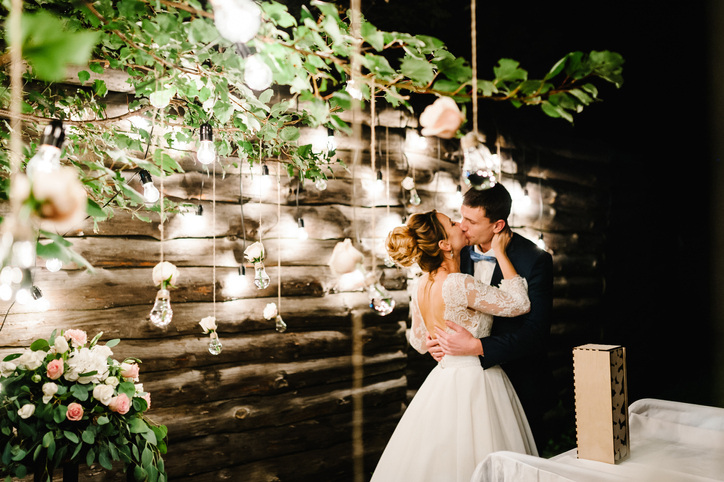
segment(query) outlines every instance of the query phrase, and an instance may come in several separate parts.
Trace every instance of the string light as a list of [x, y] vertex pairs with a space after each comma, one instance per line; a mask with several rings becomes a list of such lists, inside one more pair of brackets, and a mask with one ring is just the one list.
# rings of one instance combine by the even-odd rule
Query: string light
[[197, 159], [201, 164], [208, 165], [213, 163], [216, 159], [216, 150], [213, 141], [213, 131], [211, 125], [207, 123], [205, 123], [200, 126], [200, 145], [197, 154]]
[[542, 250], [546, 250], [546, 244], [543, 238], [543, 234], [541, 233], [540, 233], [538, 238], [535, 242], [536, 245]]
[[154, 203], [159, 200], [160, 196], [160, 192], [153, 183], [152, 177], [148, 171], [142, 168], [139, 173], [144, 192], [143, 196], [147, 203]]
[[245, 43], [255, 37], [261, 26], [261, 9], [256, 3], [250, 0], [212, 0], [212, 4], [214, 12], [214, 23], [221, 36], [230, 41], [236, 43]]
[[305, 228], [304, 221], [302, 217], [297, 218], [298, 225], [297, 232], [297, 238], [300, 240], [304, 240], [308, 239], [308, 234]]
[[61, 149], [65, 138], [65, 134], [63, 124], [61, 120], [52, 120], [45, 128], [41, 140], [41, 144], [36, 153], [28, 162], [26, 166], [26, 174], [32, 179], [36, 172], [52, 172], [60, 168], [60, 163]]
[[56, 258], [50, 258], [46, 260], [46, 269], [51, 272], [58, 272], [61, 268], [62, 270], [63, 263], [60, 259]]
[[461, 139], [461, 144], [464, 159], [463, 164], [463, 176], [466, 184], [478, 190], [483, 190], [488, 189], [496, 185], [500, 179], [501, 165], [499, 155], [491, 153], [477, 132], [470, 132]]
[[456, 188], [456, 191], [454, 197], [454, 201], [457, 206], [462, 205], [463, 199], [462, 186], [458, 184]]

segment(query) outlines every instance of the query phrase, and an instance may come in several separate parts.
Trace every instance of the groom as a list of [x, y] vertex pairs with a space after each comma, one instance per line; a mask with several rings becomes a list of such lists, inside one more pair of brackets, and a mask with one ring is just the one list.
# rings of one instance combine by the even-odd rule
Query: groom
[[[428, 337], [427, 345], [430, 352], [438, 362], [443, 354], [456, 355], [478, 355], [483, 369], [498, 365], [502, 367], [512, 382], [523, 407], [540, 452], [547, 442], [543, 427], [543, 415], [550, 405], [552, 376], [547, 363], [547, 343], [550, 331], [553, 281], [551, 255], [515, 232], [507, 250], [508, 255], [519, 275], [527, 280], [531, 308], [529, 313], [518, 317], [506, 318], [495, 317], [491, 335], [481, 339], [474, 338], [467, 330], [451, 322], [446, 323], [455, 333], [449, 334], [438, 328], [436, 341]], [[507, 221], [512, 205], [510, 194], [504, 186], [499, 183], [492, 188], [485, 190], [470, 189], [465, 193], [461, 210], [462, 219], [461, 228], [468, 239], [468, 245], [461, 251], [461, 271], [493, 286], [498, 286], [503, 276], [491, 249], [492, 235], [508, 228]]]

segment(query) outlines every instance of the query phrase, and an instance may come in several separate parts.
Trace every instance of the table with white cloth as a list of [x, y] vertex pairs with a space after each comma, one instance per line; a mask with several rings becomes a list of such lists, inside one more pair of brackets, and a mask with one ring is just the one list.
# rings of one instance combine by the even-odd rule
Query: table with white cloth
[[666, 482], [724, 480], [724, 409], [678, 402], [653, 399], [640, 399], [629, 406], [630, 445], [631, 453], [628, 458], [616, 464], [610, 464], [577, 458], [577, 450], [573, 449], [548, 459], [505, 451], [492, 453], [478, 465], [470, 482], [533, 481], [539, 482], [582, 481], [615, 481], [626, 480]]

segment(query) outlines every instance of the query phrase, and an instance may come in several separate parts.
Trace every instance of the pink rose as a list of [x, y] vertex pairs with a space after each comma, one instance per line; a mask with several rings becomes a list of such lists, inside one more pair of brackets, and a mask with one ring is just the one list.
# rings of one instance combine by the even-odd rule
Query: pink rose
[[50, 379], [55, 380], [60, 378], [64, 372], [64, 363], [62, 359], [54, 359], [48, 363], [47, 368], [47, 375]]
[[143, 398], [147, 403], [147, 409], [150, 409], [151, 407], [151, 398], [150, 393], [146, 393], [140, 398]]
[[130, 400], [127, 395], [122, 393], [117, 396], [112, 398], [108, 406], [111, 410], [118, 413], [122, 415], [126, 414], [129, 411], [131, 404]]
[[138, 379], [140, 369], [137, 363], [130, 364], [123, 363], [121, 366], [121, 376], [128, 379]]
[[79, 421], [82, 419], [84, 412], [83, 407], [79, 404], [74, 402], [74, 403], [69, 404], [68, 409], [66, 415], [67, 419], [71, 421]]
[[436, 136], [441, 138], [450, 139], [454, 137], [459, 127], [465, 119], [458, 107], [457, 103], [449, 97], [440, 97], [432, 104], [426, 107], [420, 116], [419, 120], [420, 124], [423, 128], [420, 133], [424, 136]]
[[52, 172], [37, 171], [34, 175], [32, 185], [32, 191], [33, 195], [40, 205], [37, 214], [46, 228], [62, 231], [75, 227], [86, 218], [87, 194], [83, 184], [78, 178], [77, 169], [66, 166]]
[[87, 335], [85, 331], [81, 330], [72, 329], [64, 331], [64, 336], [67, 341], [72, 341], [74, 347], [81, 347], [87, 343]]

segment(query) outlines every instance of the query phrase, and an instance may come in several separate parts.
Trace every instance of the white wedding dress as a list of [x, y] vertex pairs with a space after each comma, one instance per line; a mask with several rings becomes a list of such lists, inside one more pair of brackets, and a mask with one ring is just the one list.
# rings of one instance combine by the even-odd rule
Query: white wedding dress
[[[431, 371], [406, 410], [387, 445], [372, 476], [371, 482], [469, 482], [476, 466], [491, 452], [504, 450], [537, 455], [535, 443], [522, 407], [509, 379], [499, 366], [483, 369], [477, 356], [452, 356], [448, 355]], [[527, 282], [520, 276], [502, 281], [500, 289], [476, 281], [472, 276], [454, 272], [443, 282], [442, 293], [445, 304], [445, 318], [465, 328], [476, 338], [487, 336], [492, 328], [492, 316], [517, 316], [528, 311]], [[428, 351], [425, 342], [427, 331], [414, 294], [410, 305], [412, 322], [409, 338], [410, 344], [421, 353]]]

